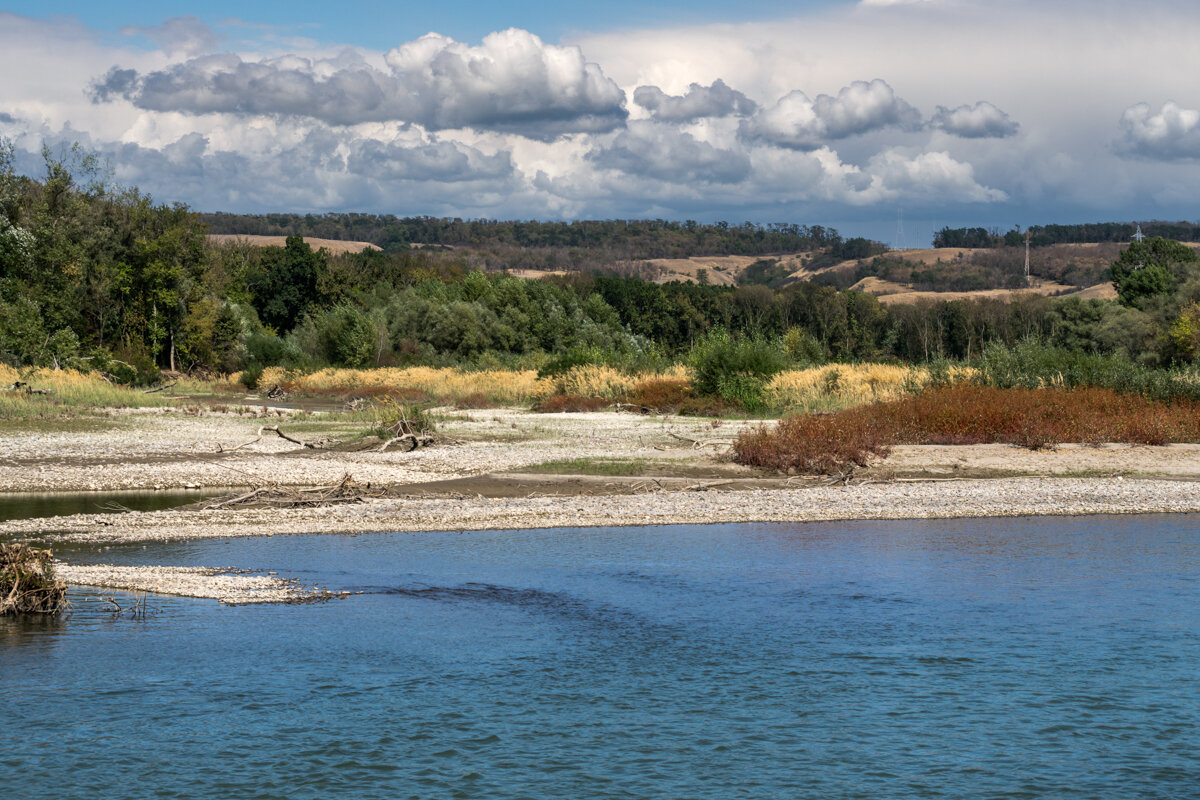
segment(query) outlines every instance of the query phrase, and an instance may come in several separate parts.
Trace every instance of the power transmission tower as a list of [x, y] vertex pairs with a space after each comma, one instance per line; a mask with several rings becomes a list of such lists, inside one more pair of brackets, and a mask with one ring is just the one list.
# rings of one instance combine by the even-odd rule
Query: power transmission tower
[[1031, 232], [1027, 229], [1025, 236], [1025, 250], [1024, 273], [1027, 286], [1031, 285], [1030, 268], [1030, 242]]
[[[1146, 238], [1140, 227], [1140, 223], [1137, 223], [1135, 232], [1132, 237], [1133, 241], [1139, 244]], [[1138, 271], [1144, 267], [1144, 260], [1140, 258], [1137, 266], [1133, 268]]]
[[903, 226], [902, 209], [898, 209], [898, 217], [896, 237], [896, 248], [899, 250], [907, 250]]

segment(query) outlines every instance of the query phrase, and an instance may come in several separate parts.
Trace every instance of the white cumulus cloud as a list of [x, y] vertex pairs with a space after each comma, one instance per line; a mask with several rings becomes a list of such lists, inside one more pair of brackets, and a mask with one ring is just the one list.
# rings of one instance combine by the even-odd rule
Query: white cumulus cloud
[[729, 87], [718, 78], [708, 87], [693, 82], [686, 93], [680, 96], [668, 95], [656, 86], [639, 86], [634, 93], [634, 103], [648, 110], [654, 119], [666, 122], [686, 122], [704, 118], [736, 115], [745, 116], [754, 113], [758, 105], [744, 94]]
[[1124, 154], [1159, 160], [1200, 159], [1200, 110], [1184, 108], [1174, 102], [1167, 101], [1156, 114], [1147, 103], [1140, 103], [1125, 110], [1119, 121], [1120, 137], [1117, 143], [1117, 150]]
[[620, 126], [626, 117], [624, 92], [593, 63], [586, 62], [579, 48], [549, 45], [528, 31], [512, 29], [487, 35], [479, 46], [471, 46], [437, 34], [429, 34], [388, 51], [383, 57], [387, 69], [377, 68], [349, 51], [337, 59], [314, 59], [296, 55], [249, 61], [236, 54], [216, 54], [194, 58], [143, 74], [116, 66], [92, 85], [93, 99], [101, 103], [123, 97], [141, 109], [195, 114], [298, 115], [340, 125], [385, 121], [413, 122], [431, 130], [469, 127], [520, 133], [537, 138], [552, 138], [565, 132], [608, 131]]
[[963, 138], [1004, 138], [1015, 135], [1020, 127], [1009, 115], [992, 104], [985, 101], [980, 101], [973, 105], [965, 105], [952, 109], [939, 105], [930, 123], [934, 127]]
[[889, 127], [913, 130], [921, 125], [921, 115], [915, 108], [897, 96], [890, 85], [882, 79], [856, 81], [841, 89], [836, 96], [822, 94], [811, 100], [803, 91], [793, 91], [781, 98], [773, 107], [764, 109], [742, 124], [743, 136], [781, 146], [803, 150], [817, 149], [828, 142]]

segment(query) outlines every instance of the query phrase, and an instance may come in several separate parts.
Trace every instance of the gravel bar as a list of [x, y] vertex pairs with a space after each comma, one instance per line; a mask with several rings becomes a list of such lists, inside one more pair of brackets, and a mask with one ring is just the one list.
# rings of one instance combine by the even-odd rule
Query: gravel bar
[[70, 585], [215, 599], [229, 605], [312, 602], [338, 596], [322, 589], [302, 587], [296, 580], [261, 574], [247, 574], [226, 569], [201, 567], [154, 566], [76, 565], [56, 562], [56, 574]]
[[48, 542], [118, 543], [295, 534], [357, 533], [400, 531], [468, 530], [751, 522], [780, 522], [1153, 513], [1200, 513], [1200, 494], [1194, 481], [1108, 478], [1014, 478], [1003, 479], [871, 484], [745, 491], [663, 492], [640, 495], [557, 497], [440, 499], [434, 498], [375, 500], [356, 505], [280, 510], [276, 509], [134, 512], [117, 515], [77, 515], [0, 523], [0, 536]]

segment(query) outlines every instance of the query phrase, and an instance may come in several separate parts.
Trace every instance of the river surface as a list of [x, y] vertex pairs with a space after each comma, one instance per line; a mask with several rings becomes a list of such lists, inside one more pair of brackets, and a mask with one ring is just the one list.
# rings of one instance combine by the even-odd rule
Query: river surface
[[81, 592], [73, 615], [53, 622], [0, 622], [0, 696], [6, 740], [0, 750], [0, 796], [8, 798], [874, 798], [1195, 798], [1200, 785], [1200, 517], [1163, 516], [699, 526], [256, 538], [127, 546], [63, 552], [76, 561], [253, 566], [362, 595], [320, 605], [223, 607], [212, 601], [152, 597], [146, 620], [114, 617]]

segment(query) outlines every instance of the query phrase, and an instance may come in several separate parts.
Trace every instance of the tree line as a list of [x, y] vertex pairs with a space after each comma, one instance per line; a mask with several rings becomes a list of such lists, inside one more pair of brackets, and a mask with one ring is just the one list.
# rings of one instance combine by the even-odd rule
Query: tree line
[[[1053, 224], [1029, 226], [1025, 231], [1015, 227], [1002, 234], [995, 228], [989, 229], [981, 227], [944, 228], [936, 233], [933, 242], [933, 248], [980, 248], [1023, 247], [1028, 233], [1030, 247], [1044, 247], [1059, 244], [1130, 242], [1139, 228], [1139, 223], [1102, 222], [1063, 225]], [[1190, 242], [1200, 241], [1200, 224], [1189, 222], [1148, 221], [1140, 224], [1143, 235], [1153, 238], [1162, 238]]]
[[[989, 342], [1012, 344], [1033, 337], [1079, 352], [1121, 354], [1150, 366], [1193, 362], [1200, 347], [1200, 262], [1191, 248], [1157, 237], [1122, 251], [1111, 267], [1119, 302], [1023, 295], [1009, 303], [987, 298], [887, 306], [871, 295], [810, 282], [729, 287], [677, 282], [658, 284], [600, 269], [534, 281], [482, 270], [468, 251], [412, 249], [332, 255], [291, 234], [282, 248], [206, 244], [204, 219], [183, 206], [158, 204], [136, 190], [113, 187], [93, 157], [76, 150], [62, 160], [45, 153], [46, 175], [39, 181], [13, 173], [11, 148], [0, 144], [0, 359], [15, 365], [53, 364], [103, 369], [124, 379], [147, 380], [159, 369], [232, 371], [278, 364], [300, 368], [420, 364], [551, 369], [557, 364], [600, 362], [631, 367], [658, 366], [684, 358], [700, 339], [720, 329], [735, 337], [784, 342], [797, 361], [888, 360], [907, 362], [974, 358]], [[840, 239], [826, 251], [869, 255], [876, 250], [871, 242]], [[772, 283], [766, 263], [761, 278]]]

